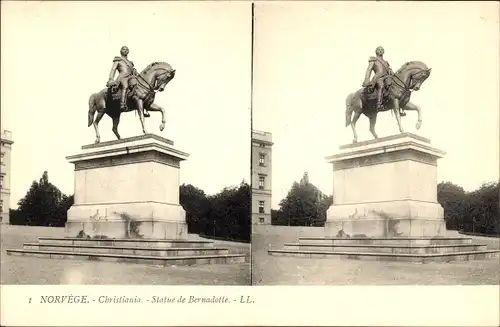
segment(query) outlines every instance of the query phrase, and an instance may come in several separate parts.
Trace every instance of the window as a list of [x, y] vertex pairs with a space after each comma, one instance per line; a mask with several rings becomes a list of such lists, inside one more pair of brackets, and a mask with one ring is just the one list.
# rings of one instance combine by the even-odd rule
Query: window
[[0, 200], [0, 213], [3, 213], [3, 200]]
[[259, 176], [259, 189], [264, 189], [265, 181], [265, 177], [263, 176]]
[[259, 153], [259, 166], [265, 166], [265, 154], [263, 153]]
[[265, 213], [264, 206], [265, 202], [263, 201], [259, 201], [259, 213], [261, 213], [261, 214]]
[[259, 217], [259, 223], [264, 223], [264, 217]]
[[0, 155], [0, 164], [3, 165], [4, 165], [4, 157], [5, 153], [2, 152]]
[[2, 174], [0, 177], [0, 188], [3, 187], [3, 180], [4, 176]]

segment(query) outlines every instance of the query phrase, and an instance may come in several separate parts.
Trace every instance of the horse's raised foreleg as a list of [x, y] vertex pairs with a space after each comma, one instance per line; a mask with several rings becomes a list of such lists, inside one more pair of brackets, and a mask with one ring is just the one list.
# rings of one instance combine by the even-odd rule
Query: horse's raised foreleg
[[351, 127], [353, 132], [354, 140], [353, 138], [353, 143], [357, 143], [358, 136], [356, 132], [356, 125], [357, 121], [359, 118], [361, 114], [361, 111], [355, 111], [353, 117], [352, 116]]
[[145, 126], [145, 121], [143, 104], [143, 100], [142, 99], [138, 99], [136, 100], [137, 106], [137, 108], [141, 124], [144, 135], [145, 134], [147, 133]]
[[400, 108], [399, 99], [394, 99], [393, 102], [393, 111], [396, 117], [397, 122], [400, 133], [404, 133], [404, 131], [401, 123]]
[[161, 123], [159, 127], [160, 131], [163, 131], [165, 127], [166, 122], [165, 113], [165, 109], [161, 107], [160, 106], [153, 103], [153, 104], [150, 105], [149, 110], [150, 111], [160, 111], [162, 115], [162, 119]]
[[409, 101], [405, 107], [405, 110], [416, 111], [417, 111], [418, 115], [418, 120], [415, 127], [416, 127], [417, 130], [420, 129], [422, 122], [422, 117], [421, 108], [418, 106], [410, 102]]
[[104, 113], [105, 112], [102, 111], [98, 112], [94, 120], [93, 125], [95, 130], [96, 136], [95, 144], [96, 142], [96, 144], [100, 142], [100, 136], [99, 132], [98, 125], [104, 114]]
[[374, 113], [369, 117], [370, 127], [369, 129], [375, 139], [379, 138], [378, 137], [375, 131], [375, 127], [377, 118], [377, 113]]
[[120, 120], [120, 115], [116, 116], [118, 117], [114, 117], [112, 118], [113, 122], [112, 132], [116, 135], [117, 139], [121, 139], [121, 138], [118, 132], [118, 127]]

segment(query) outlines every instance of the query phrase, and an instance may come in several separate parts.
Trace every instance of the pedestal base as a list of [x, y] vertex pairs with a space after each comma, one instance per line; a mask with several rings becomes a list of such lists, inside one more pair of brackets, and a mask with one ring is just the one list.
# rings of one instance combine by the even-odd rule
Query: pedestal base
[[103, 204], [99, 205], [78, 205], [72, 206], [68, 212], [68, 221], [66, 225], [66, 235], [69, 237], [87, 236], [94, 237], [117, 238], [144, 238], [167, 239], [187, 239], [187, 225], [185, 222], [185, 210], [179, 205], [160, 203], [147, 202], [142, 203]]
[[100, 222], [88, 221], [84, 221], [80, 222], [74, 221], [66, 223], [66, 233], [67, 237], [79, 237], [102, 238], [131, 239], [135, 238], [177, 240], [187, 240], [187, 223], [171, 221], [155, 221], [149, 220], [141, 221], [109, 220]]
[[445, 222], [443, 218], [443, 208], [439, 203], [425, 202], [407, 200], [403, 201], [365, 203], [338, 205], [334, 205], [330, 207], [327, 213], [328, 220], [325, 224], [326, 235], [334, 237], [338, 236], [363, 237], [406, 237], [410, 236], [414, 237], [429, 236], [444, 236], [446, 231]]
[[358, 221], [349, 220], [327, 221], [325, 224], [325, 235], [332, 237], [424, 237], [445, 236], [446, 229], [445, 222], [441, 220], [401, 219], [371, 219], [367, 220], [356, 220]]

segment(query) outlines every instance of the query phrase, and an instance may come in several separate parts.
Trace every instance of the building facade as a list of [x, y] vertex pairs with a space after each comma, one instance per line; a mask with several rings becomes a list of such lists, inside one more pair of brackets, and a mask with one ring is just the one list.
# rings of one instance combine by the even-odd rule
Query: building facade
[[252, 133], [252, 224], [271, 224], [272, 176], [272, 134], [267, 132], [257, 131], [253, 130]]
[[12, 140], [12, 134], [10, 131], [4, 130], [1, 135], [1, 147], [0, 154], [1, 158], [0, 169], [0, 182], [1, 196], [0, 201], [1, 223], [9, 224], [10, 195], [11, 175], [11, 153], [13, 141]]

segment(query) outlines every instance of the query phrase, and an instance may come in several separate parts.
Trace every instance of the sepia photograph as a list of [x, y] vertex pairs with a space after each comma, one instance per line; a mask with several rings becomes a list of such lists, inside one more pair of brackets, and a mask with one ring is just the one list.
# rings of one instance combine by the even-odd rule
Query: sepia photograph
[[13, 2], [2, 2], [2, 165], [1, 284], [61, 284], [250, 285], [250, 195], [250, 143], [251, 5], [246, 3], [212, 2], [152, 2], [139, 5], [135, 2]]
[[1, 35], [0, 292], [0, 325], [5, 326], [423, 326], [499, 326], [500, 236], [500, 6], [498, 2], [225, 0], [205, 1], [5, 1], [0, 2]]
[[480, 2], [431, 3], [425, 2], [271, 2], [255, 4], [253, 117], [252, 202], [252, 284], [257, 285], [497, 285], [500, 277], [499, 249], [499, 136], [498, 131], [499, 37], [497, 4]]

